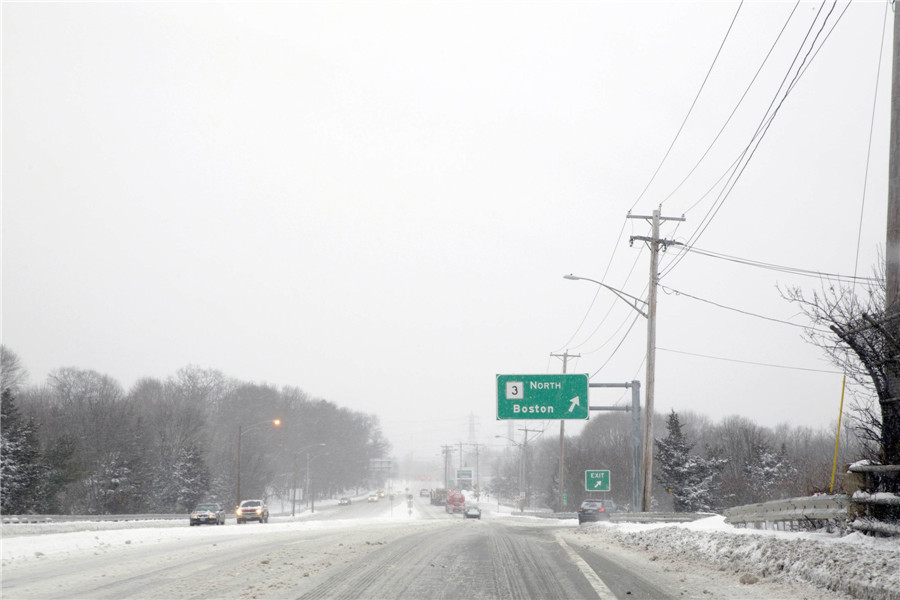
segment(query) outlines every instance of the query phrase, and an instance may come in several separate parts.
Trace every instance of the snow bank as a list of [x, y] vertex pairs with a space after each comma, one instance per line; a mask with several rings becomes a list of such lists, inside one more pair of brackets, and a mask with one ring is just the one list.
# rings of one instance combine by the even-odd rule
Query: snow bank
[[799, 533], [738, 529], [724, 523], [724, 517], [715, 516], [689, 523], [644, 525], [600, 523], [586, 528], [586, 533], [603, 535], [605, 540], [650, 553], [659, 557], [676, 556], [763, 578], [805, 582], [837, 592], [868, 600], [900, 600], [900, 541], [896, 538], [874, 538], [855, 533], [845, 536], [823, 533]]

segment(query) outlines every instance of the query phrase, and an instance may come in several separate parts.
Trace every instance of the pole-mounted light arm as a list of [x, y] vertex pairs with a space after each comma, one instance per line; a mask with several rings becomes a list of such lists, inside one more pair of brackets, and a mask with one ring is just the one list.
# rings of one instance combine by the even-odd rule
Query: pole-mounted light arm
[[522, 444], [508, 437], [499, 435], [495, 435], [494, 437], [500, 439], [504, 439], [508, 441], [518, 447], [522, 447]]
[[619, 290], [601, 282], [589, 278], [577, 276], [571, 274], [563, 275], [564, 279], [573, 280], [584, 280], [592, 282], [613, 292], [618, 297], [624, 301], [641, 315], [648, 319], [648, 315], [638, 307], [638, 302], [646, 306], [648, 302]]

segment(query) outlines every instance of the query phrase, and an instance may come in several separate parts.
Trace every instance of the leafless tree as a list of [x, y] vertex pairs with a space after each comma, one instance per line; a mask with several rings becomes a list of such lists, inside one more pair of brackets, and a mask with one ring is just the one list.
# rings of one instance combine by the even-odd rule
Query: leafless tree
[[28, 378], [28, 373], [22, 364], [18, 356], [12, 351], [5, 346], [0, 345], [0, 388], [5, 389], [10, 389], [13, 393], [25, 384]]
[[[805, 332], [806, 339], [826, 352], [834, 364], [843, 369], [851, 383], [852, 417], [857, 428], [857, 434], [864, 443], [870, 457], [886, 464], [900, 464], [900, 404], [895, 399], [900, 396], [900, 389], [896, 389], [900, 367], [900, 313], [888, 314], [885, 309], [885, 261], [879, 257], [872, 277], [857, 285], [842, 284], [829, 279], [822, 279], [821, 289], [810, 292], [795, 286], [779, 289], [783, 297], [797, 305], [811, 321]], [[880, 411], [876, 410], [876, 397]]]

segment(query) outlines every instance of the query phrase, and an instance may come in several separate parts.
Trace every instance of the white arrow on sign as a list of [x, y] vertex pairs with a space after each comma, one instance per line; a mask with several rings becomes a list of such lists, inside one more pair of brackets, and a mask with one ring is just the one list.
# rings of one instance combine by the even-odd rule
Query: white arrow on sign
[[598, 480], [595, 484], [594, 488], [599, 488], [603, 487], [603, 482], [602, 480]]
[[576, 406], [580, 406], [580, 398], [577, 396], [570, 400], [571, 405], [569, 409], [568, 408], [568, 412], [573, 412], [573, 411]]

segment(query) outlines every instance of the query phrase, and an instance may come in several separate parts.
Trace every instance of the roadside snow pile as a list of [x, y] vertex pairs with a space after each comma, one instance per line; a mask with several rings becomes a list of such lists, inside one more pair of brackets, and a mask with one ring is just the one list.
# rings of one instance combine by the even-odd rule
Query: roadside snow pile
[[691, 523], [643, 525], [629, 524], [591, 526], [591, 531], [607, 536], [612, 532], [613, 538], [606, 540], [634, 549], [650, 552], [660, 557], [677, 556], [764, 578], [804, 581], [826, 589], [868, 600], [900, 600], [900, 541], [896, 538], [873, 538], [857, 533], [844, 536], [822, 533], [797, 533], [738, 529], [724, 523], [724, 517], [716, 516]]

